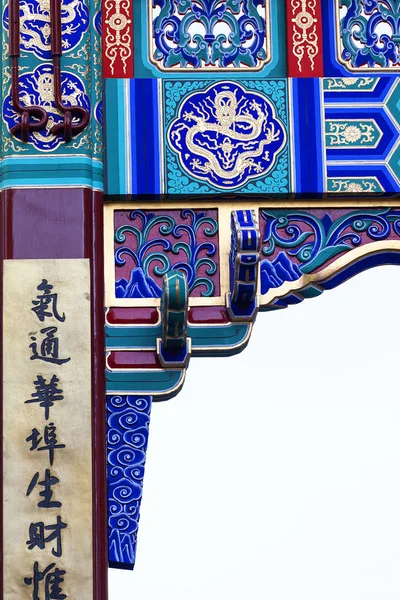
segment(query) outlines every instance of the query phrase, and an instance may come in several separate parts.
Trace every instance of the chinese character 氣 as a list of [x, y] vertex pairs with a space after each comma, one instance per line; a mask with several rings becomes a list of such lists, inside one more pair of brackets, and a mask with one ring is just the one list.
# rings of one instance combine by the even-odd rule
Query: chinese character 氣
[[60, 365], [69, 361], [70, 357], [63, 359], [59, 358], [59, 338], [54, 336], [58, 331], [57, 327], [47, 327], [40, 330], [41, 334], [45, 335], [44, 339], [41, 341], [39, 350], [37, 340], [36, 336], [31, 336], [32, 343], [28, 347], [32, 349], [32, 356], [30, 357], [31, 361], [36, 359], [55, 364]]
[[[61, 585], [64, 581], [64, 575], [66, 575], [66, 571], [56, 568], [56, 564], [52, 563], [45, 568], [44, 571], [40, 571], [39, 563], [35, 561], [33, 571], [33, 576], [25, 577], [24, 580], [25, 585], [29, 586], [33, 585], [32, 600], [64, 600], [68, 597], [62, 591]], [[44, 590], [45, 596], [41, 598], [39, 595], [42, 582], [44, 582]]]
[[[61, 517], [57, 515], [57, 523], [53, 525], [49, 525], [45, 526], [43, 522], [31, 523], [29, 529], [29, 540], [26, 542], [30, 551], [36, 547], [40, 549], [45, 549], [45, 544], [55, 540], [56, 542], [56, 548], [52, 548], [52, 554], [56, 557], [62, 557], [62, 540], [61, 531], [68, 526], [62, 522]], [[44, 533], [48, 531], [52, 532], [46, 537]]]
[[49, 457], [50, 465], [53, 465], [55, 449], [60, 449], [65, 448], [65, 444], [58, 444], [57, 441], [56, 427], [52, 421], [49, 425], [46, 425], [44, 431], [44, 444], [40, 448], [39, 445], [43, 439], [39, 432], [36, 428], [32, 429], [32, 434], [25, 440], [31, 443], [30, 451], [36, 450], [41, 451], [47, 450], [49, 453]]
[[31, 393], [32, 399], [24, 401], [27, 403], [33, 403], [38, 402], [40, 407], [45, 408], [45, 420], [49, 420], [50, 409], [54, 404], [54, 402], [63, 400], [64, 398], [62, 389], [58, 389], [57, 385], [60, 379], [54, 374], [48, 384], [42, 375], [37, 375], [37, 379], [34, 383], [37, 392]]
[[50, 469], [46, 469], [45, 473], [45, 477], [43, 481], [38, 482], [39, 476], [39, 471], [34, 475], [27, 489], [26, 496], [30, 495], [37, 484], [45, 488], [38, 494], [44, 499], [39, 502], [37, 506], [41, 508], [58, 508], [62, 506], [61, 502], [52, 500], [53, 493], [52, 486], [56, 485], [60, 481], [57, 477], [51, 475]]
[[61, 322], [65, 322], [65, 314], [59, 315], [57, 308], [58, 293], [52, 293], [53, 286], [44, 278], [41, 283], [36, 289], [43, 292], [43, 294], [37, 296], [37, 300], [32, 300], [33, 307], [31, 310], [36, 313], [38, 318], [42, 323], [46, 317], [53, 317]]

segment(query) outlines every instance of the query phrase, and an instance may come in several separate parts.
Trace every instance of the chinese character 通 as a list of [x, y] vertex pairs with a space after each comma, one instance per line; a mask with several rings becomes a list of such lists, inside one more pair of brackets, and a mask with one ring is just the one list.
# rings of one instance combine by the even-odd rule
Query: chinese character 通
[[39, 475], [39, 471], [34, 475], [27, 489], [26, 496], [29, 496], [37, 484], [45, 488], [38, 495], [44, 498], [39, 502], [37, 506], [43, 508], [57, 508], [62, 506], [61, 502], [52, 500], [53, 493], [52, 486], [59, 483], [59, 479], [55, 476], [51, 476], [50, 469], [46, 469], [44, 481], [38, 483]]
[[57, 327], [47, 327], [40, 330], [40, 333], [45, 335], [45, 336], [40, 345], [40, 352], [39, 354], [37, 339], [35, 336], [31, 336], [32, 343], [28, 347], [32, 349], [32, 356], [30, 357], [31, 361], [36, 359], [55, 364], [60, 365], [69, 361], [70, 357], [63, 359], [59, 358], [59, 339], [54, 334], [58, 331]]
[[41, 600], [39, 595], [40, 591], [40, 583], [44, 581], [44, 589], [45, 595], [43, 600], [64, 600], [68, 597], [62, 591], [61, 585], [64, 581], [63, 577], [67, 571], [56, 568], [56, 564], [52, 563], [45, 568], [44, 571], [40, 571], [39, 562], [34, 562], [33, 577], [24, 577], [24, 583], [28, 586], [33, 585], [32, 600]]
[[32, 451], [37, 449], [39, 451], [47, 450], [49, 453], [49, 457], [50, 465], [53, 466], [54, 457], [54, 453], [55, 449], [60, 449], [65, 448], [65, 444], [58, 444], [57, 442], [56, 427], [52, 421], [48, 426], [46, 424], [44, 431], [44, 445], [40, 447], [39, 446], [43, 438], [40, 436], [40, 432], [36, 428], [32, 429], [31, 435], [25, 440], [32, 443], [30, 449]]
[[42, 323], [46, 317], [55, 317], [59, 322], [64, 322], [66, 318], [64, 312], [62, 316], [60, 316], [57, 310], [57, 303], [58, 293], [52, 293], [53, 286], [44, 278], [36, 290], [43, 291], [43, 295], [37, 295], [37, 300], [32, 300], [33, 307], [31, 310], [36, 313], [38, 318]]
[[[57, 524], [45, 526], [43, 522], [31, 523], [29, 529], [29, 540], [26, 542], [30, 551], [36, 547], [40, 549], [45, 549], [45, 544], [50, 542], [56, 539], [56, 549], [52, 548], [52, 554], [56, 557], [62, 557], [62, 544], [61, 531], [68, 526], [64, 523], [63, 523], [60, 516], [57, 516]], [[45, 531], [50, 531], [52, 532], [45, 538]]]
[[54, 405], [54, 402], [63, 400], [64, 398], [62, 389], [58, 389], [57, 385], [60, 379], [54, 374], [48, 384], [42, 375], [37, 375], [37, 379], [34, 383], [37, 392], [31, 394], [32, 399], [24, 401], [27, 403], [32, 403], [39, 402], [39, 406], [45, 409], [45, 420], [49, 419], [50, 408]]

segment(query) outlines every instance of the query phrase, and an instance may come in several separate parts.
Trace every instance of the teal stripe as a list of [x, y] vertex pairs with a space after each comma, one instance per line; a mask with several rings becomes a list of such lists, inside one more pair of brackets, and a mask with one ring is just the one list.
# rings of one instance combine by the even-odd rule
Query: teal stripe
[[[219, 347], [228, 350], [241, 344], [246, 338], [248, 334], [250, 325], [244, 324], [233, 324], [228, 326], [196, 327], [188, 325], [188, 335], [192, 340], [192, 348], [208, 348], [212, 350]], [[108, 350], [117, 350], [120, 348], [155, 350], [156, 346], [156, 338], [161, 338], [161, 325], [152, 327], [116, 327], [106, 326], [106, 346]]]
[[162, 370], [151, 370], [147, 371], [115, 372], [106, 371], [106, 389], [107, 393], [117, 391], [134, 394], [166, 395], [179, 385], [183, 378], [183, 370], [172, 370], [168, 371]]
[[89, 158], [84, 157], [80, 158], [59, 157], [55, 160], [50, 157], [33, 157], [26, 159], [20, 158], [6, 159], [0, 162], [0, 171], [1, 189], [24, 185], [32, 187], [63, 186], [83, 186], [92, 187], [103, 190], [103, 166], [101, 162], [97, 161], [93, 161]]
[[124, 79], [105, 79], [105, 99], [106, 153], [107, 175], [106, 187], [109, 194], [122, 194], [126, 193], [125, 186], [125, 146], [126, 142], [125, 137], [124, 95]]

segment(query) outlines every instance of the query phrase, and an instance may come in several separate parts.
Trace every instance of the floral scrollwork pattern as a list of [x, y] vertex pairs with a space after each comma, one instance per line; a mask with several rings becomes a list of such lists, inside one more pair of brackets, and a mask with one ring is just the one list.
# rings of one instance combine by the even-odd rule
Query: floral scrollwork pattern
[[265, 294], [272, 288], [278, 287], [286, 281], [295, 281], [303, 275], [317, 271], [340, 255], [360, 246], [373, 242], [400, 238], [400, 209], [377, 209], [339, 212], [336, 218], [328, 212], [318, 211], [314, 214], [300, 211], [296, 213], [283, 211], [272, 212], [265, 210], [260, 211], [264, 226], [262, 255], [266, 258], [261, 262], [261, 293]]
[[377, 69], [398, 70], [400, 63], [400, 5], [398, 0], [339, 0], [339, 13], [337, 26], [340, 26], [340, 35], [342, 46], [341, 60], [352, 70], [364, 68]]
[[130, 14], [131, 4], [130, 0], [105, 0], [104, 6], [105, 14], [104, 25], [105, 33], [103, 41], [105, 57], [108, 59], [108, 66], [113, 76], [116, 70], [115, 65], [116, 61], [120, 62], [124, 76], [127, 76], [127, 61], [132, 55], [132, 44], [131, 23]]
[[292, 18], [293, 28], [292, 42], [293, 44], [293, 53], [297, 58], [298, 67], [300, 72], [302, 72], [302, 65], [305, 55], [308, 59], [313, 72], [315, 68], [315, 58], [319, 51], [319, 41], [317, 31], [316, 4], [316, 0], [291, 0], [291, 5], [294, 17]]
[[206, 297], [213, 296], [219, 287], [217, 276], [217, 240], [218, 224], [216, 218], [203, 211], [185, 210], [172, 212], [173, 214], [149, 212], [134, 210], [129, 213], [129, 220], [133, 223], [116, 227], [115, 236], [116, 298], [162, 297], [161, 285], [162, 277], [170, 271], [180, 271], [186, 275], [190, 294]]
[[268, 62], [270, 54], [268, 28], [269, 0], [154, 0], [151, 16], [153, 25], [152, 54], [151, 60], [162, 70], [173, 70], [179, 68], [200, 69], [258, 69]]

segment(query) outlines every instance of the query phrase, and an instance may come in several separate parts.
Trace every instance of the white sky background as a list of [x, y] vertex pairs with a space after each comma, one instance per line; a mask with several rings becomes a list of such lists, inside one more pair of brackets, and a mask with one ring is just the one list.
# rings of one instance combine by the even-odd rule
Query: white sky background
[[184, 388], [176, 398], [153, 406], [139, 534], [137, 562], [134, 572], [110, 570], [110, 600], [398, 600], [400, 596], [400, 480], [399, 315], [400, 271], [397, 267], [382, 267], [368, 271], [320, 297], [279, 312], [259, 315], [248, 348], [240, 355], [227, 358], [192, 358]]

